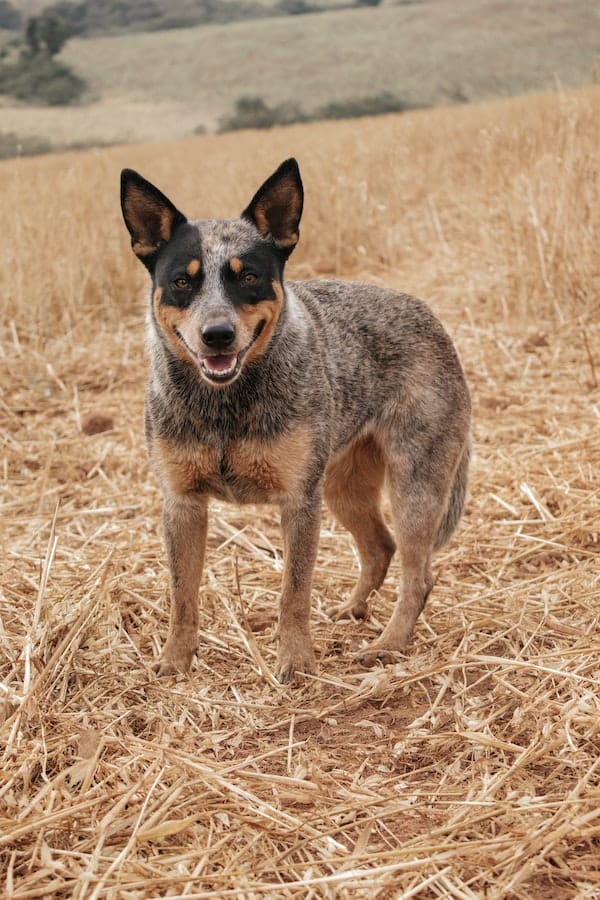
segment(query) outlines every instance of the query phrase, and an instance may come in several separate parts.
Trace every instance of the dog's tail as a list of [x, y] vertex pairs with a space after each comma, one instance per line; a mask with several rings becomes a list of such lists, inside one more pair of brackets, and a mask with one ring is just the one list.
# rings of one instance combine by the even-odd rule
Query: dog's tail
[[449, 539], [457, 527], [463, 512], [466, 496], [469, 463], [471, 454], [471, 442], [469, 437], [466, 443], [458, 465], [445, 512], [439, 526], [434, 546], [434, 550], [441, 548]]

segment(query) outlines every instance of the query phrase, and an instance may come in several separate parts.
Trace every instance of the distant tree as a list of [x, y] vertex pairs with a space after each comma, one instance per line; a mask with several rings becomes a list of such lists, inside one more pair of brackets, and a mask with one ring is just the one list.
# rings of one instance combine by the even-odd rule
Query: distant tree
[[65, 14], [66, 10], [62, 12], [53, 11], [49, 8], [38, 16], [31, 17], [27, 20], [24, 37], [28, 49], [31, 54], [45, 52], [50, 56], [54, 56], [59, 53], [67, 41], [74, 33], [74, 27]]
[[37, 54], [40, 50], [39, 23], [39, 19], [36, 17], [32, 17], [27, 20], [24, 37], [28, 49], [31, 55]]
[[39, 38], [50, 56], [55, 56], [60, 52], [67, 41], [73, 34], [73, 28], [67, 19], [48, 11], [46, 11], [38, 17], [38, 32]]
[[31, 17], [27, 20], [21, 41], [15, 44], [19, 55], [0, 64], [0, 92], [26, 102], [50, 105], [68, 105], [78, 101], [86, 89], [86, 83], [66, 65], [55, 59], [73, 32], [71, 24], [64, 18], [46, 10], [38, 16]]

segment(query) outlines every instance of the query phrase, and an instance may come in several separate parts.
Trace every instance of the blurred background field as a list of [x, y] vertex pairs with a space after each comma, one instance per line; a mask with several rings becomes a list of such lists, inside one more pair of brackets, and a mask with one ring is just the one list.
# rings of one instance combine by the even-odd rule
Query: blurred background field
[[[595, 898], [600, 894], [600, 684], [598, 600], [600, 593], [600, 260], [598, 255], [600, 87], [560, 88], [544, 93], [357, 119], [183, 137], [163, 131], [163, 140], [0, 162], [4, 228], [0, 259], [0, 894], [12, 898], [286, 897], [369, 898]], [[150, 669], [167, 634], [167, 577], [160, 527], [160, 495], [143, 446], [145, 274], [131, 252], [118, 206], [119, 171], [130, 165], [155, 182], [191, 217], [236, 215], [275, 165], [291, 154], [300, 161], [307, 196], [300, 243], [289, 264], [290, 278], [337, 275], [392, 285], [427, 299], [455, 339], [472, 389], [474, 456], [468, 506], [458, 533], [435, 561], [436, 584], [404, 661], [365, 672], [354, 656], [390, 615], [399, 573], [395, 562], [366, 623], [334, 624], [327, 617], [328, 605], [347, 596], [358, 573], [350, 537], [325, 512], [313, 595], [318, 674], [286, 689], [271, 683], [282, 545], [275, 510], [213, 505], [201, 614], [201, 649], [190, 677], [158, 679]], [[424, 3], [397, 8], [408, 16], [449, 5]], [[355, 15], [397, 12], [388, 4]], [[132, 45], [157, 36], [131, 34]], [[491, 17], [508, 4], [488, 4]]]
[[[600, 52], [600, 18], [596, 6], [584, 0], [572, 0], [568, 3], [548, 3], [543, 0], [488, 2], [477, 0], [424, 0], [414, 3], [383, 3], [373, 8], [354, 3], [311, 14], [237, 19], [225, 24], [216, 21], [202, 26], [143, 32], [132, 30], [133, 25], [116, 27], [109, 2], [105, 18], [92, 22], [90, 35], [69, 40], [56, 59], [70, 67], [88, 85], [80, 103], [68, 107], [16, 106], [8, 98], [0, 109], [0, 130], [15, 133], [23, 139], [43, 138], [55, 147], [123, 142], [178, 139], [193, 134], [196, 129], [218, 130], [225, 118], [231, 117], [240, 98], [251, 97], [279, 110], [279, 119], [300, 114], [323, 117], [323, 107], [341, 106], [349, 116], [362, 107], [377, 113], [381, 100], [395, 101], [399, 108], [455, 104], [579, 85], [594, 79]], [[231, 5], [231, 1], [213, 4], [218, 11]], [[175, 10], [186, 3], [168, 5]]]

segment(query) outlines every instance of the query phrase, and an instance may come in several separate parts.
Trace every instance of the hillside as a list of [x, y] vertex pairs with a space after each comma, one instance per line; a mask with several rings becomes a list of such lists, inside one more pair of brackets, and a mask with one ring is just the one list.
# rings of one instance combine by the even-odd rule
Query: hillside
[[581, 84], [591, 79], [600, 41], [600, 19], [596, 8], [586, 0], [573, 0], [568, 4], [548, 4], [544, 1], [492, 0], [426, 0], [420, 3], [348, 10], [171, 31], [71, 41], [62, 57], [90, 82], [97, 100], [87, 107], [61, 109], [2, 108], [2, 130], [47, 137], [55, 143], [137, 141], [176, 138], [191, 134], [199, 125], [213, 131], [222, 115], [231, 112], [240, 95], [257, 95], [269, 103], [296, 102], [308, 111], [332, 100], [348, 100], [391, 92], [412, 105], [427, 106], [477, 100]]
[[[0, 270], [0, 748], [0, 847], [5, 897], [145, 900], [156, 896], [366, 900], [412, 897], [422, 900], [582, 900], [598, 897], [600, 816], [599, 744], [600, 444], [599, 178], [600, 86], [577, 91], [366, 120], [224, 135], [1, 162], [0, 186], [6, 222]], [[336, 274], [395, 285], [427, 299], [455, 339], [472, 393], [474, 454], [466, 513], [455, 537], [435, 558], [435, 585], [407, 652], [394, 666], [366, 671], [355, 656], [392, 612], [399, 572], [397, 559], [365, 622], [333, 623], [327, 610], [351, 591], [358, 569], [350, 538], [325, 510], [314, 586], [312, 622], [319, 673], [285, 689], [272, 681], [282, 545], [276, 509], [212, 504], [198, 658], [189, 677], [158, 679], [150, 667], [166, 638], [167, 583], [159, 490], [144, 449], [142, 414], [146, 359], [144, 336], [147, 277], [133, 256], [117, 203], [121, 166], [137, 167], [191, 216], [235, 215], [278, 162], [293, 153], [299, 158], [307, 192], [300, 244], [290, 260], [290, 277]]]

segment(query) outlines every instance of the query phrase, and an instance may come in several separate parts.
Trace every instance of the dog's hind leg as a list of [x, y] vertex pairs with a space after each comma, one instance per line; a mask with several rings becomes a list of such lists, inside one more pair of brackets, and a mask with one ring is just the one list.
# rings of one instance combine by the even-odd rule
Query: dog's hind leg
[[365, 618], [368, 613], [368, 599], [371, 592], [378, 589], [382, 584], [395, 549], [394, 540], [383, 520], [380, 508], [381, 491], [384, 479], [384, 461], [379, 445], [370, 435], [357, 440], [339, 456], [334, 458], [327, 468], [325, 482], [325, 498], [333, 514], [352, 535], [356, 543], [360, 561], [360, 575], [349, 601], [330, 610], [334, 618]]
[[462, 455], [466, 452], [457, 435], [438, 435], [429, 442], [422, 437], [402, 453], [389, 453], [387, 463], [387, 481], [402, 569], [400, 594], [390, 620], [379, 637], [360, 654], [362, 663], [370, 665], [378, 659], [385, 663], [394, 661], [396, 653], [405, 651], [417, 620], [433, 587], [433, 579], [431, 565], [432, 554], [439, 544], [449, 503], [452, 498]]

